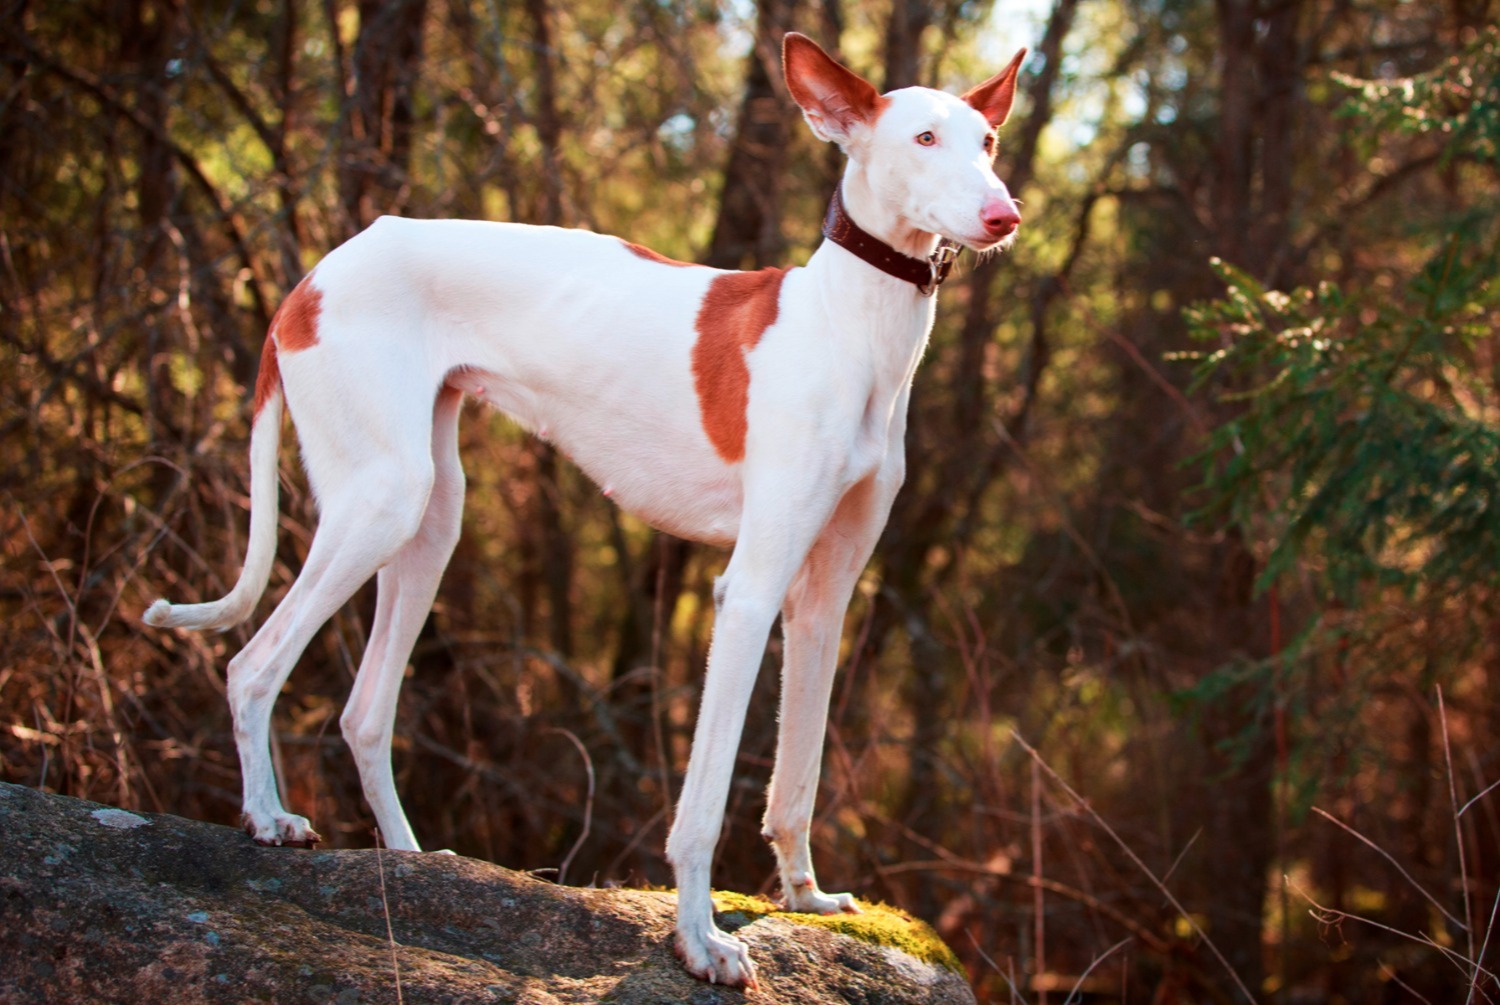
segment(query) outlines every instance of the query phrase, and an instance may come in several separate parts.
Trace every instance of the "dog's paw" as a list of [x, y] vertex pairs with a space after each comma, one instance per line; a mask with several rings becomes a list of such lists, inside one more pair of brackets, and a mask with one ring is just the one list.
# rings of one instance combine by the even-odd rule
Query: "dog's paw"
[[279, 813], [260, 818], [247, 814], [241, 819], [245, 829], [257, 844], [271, 846], [314, 848], [322, 840], [306, 818], [293, 814]]
[[852, 895], [847, 893], [825, 894], [814, 885], [809, 884], [795, 889], [785, 895], [785, 910], [791, 912], [824, 915], [844, 913], [855, 914], [863, 913]]
[[674, 939], [674, 950], [690, 974], [710, 983], [755, 990], [759, 988], [754, 967], [745, 944], [735, 937], [712, 928], [698, 936], [689, 936], [679, 929]]

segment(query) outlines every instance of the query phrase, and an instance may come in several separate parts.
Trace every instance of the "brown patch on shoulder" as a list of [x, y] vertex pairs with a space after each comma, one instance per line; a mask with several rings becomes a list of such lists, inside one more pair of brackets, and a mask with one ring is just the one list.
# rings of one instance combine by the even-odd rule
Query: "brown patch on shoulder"
[[746, 357], [778, 317], [780, 289], [787, 270], [771, 268], [753, 272], [729, 272], [714, 279], [705, 293], [694, 325], [699, 335], [692, 350], [692, 367], [703, 426], [718, 455], [728, 464], [744, 459], [747, 418], [749, 372]]
[[273, 318], [270, 333], [282, 351], [291, 353], [304, 350], [318, 344], [318, 323], [321, 310], [321, 291], [311, 284], [312, 273], [308, 274], [283, 302]]
[[695, 267], [693, 263], [688, 263], [669, 258], [653, 250], [638, 244], [622, 240], [621, 242], [630, 252], [638, 257], [655, 263], [684, 268]]
[[256, 381], [253, 401], [252, 420], [257, 417], [268, 399], [280, 389], [280, 377], [276, 343], [269, 333], [264, 341], [259, 370]]

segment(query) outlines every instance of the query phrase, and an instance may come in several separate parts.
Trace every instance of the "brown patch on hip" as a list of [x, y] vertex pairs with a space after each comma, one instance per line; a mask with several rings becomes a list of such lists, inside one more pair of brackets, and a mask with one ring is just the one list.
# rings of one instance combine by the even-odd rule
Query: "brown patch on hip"
[[280, 389], [280, 377], [278, 351], [295, 352], [310, 348], [318, 343], [318, 322], [321, 311], [322, 292], [310, 284], [313, 273], [309, 273], [284, 300], [273, 317], [269, 331], [263, 345], [260, 366], [256, 381], [253, 403], [252, 419], [259, 414], [267, 400]]
[[311, 284], [313, 274], [309, 273], [283, 302], [273, 318], [270, 334], [276, 341], [281, 351], [290, 353], [310, 348], [318, 343], [318, 323], [321, 310], [322, 292]]
[[749, 373], [746, 356], [758, 343], [767, 328], [777, 320], [780, 288], [787, 270], [771, 268], [753, 272], [730, 272], [715, 278], [705, 293], [694, 325], [699, 335], [692, 352], [692, 367], [703, 427], [716, 452], [727, 464], [744, 460], [747, 426]]

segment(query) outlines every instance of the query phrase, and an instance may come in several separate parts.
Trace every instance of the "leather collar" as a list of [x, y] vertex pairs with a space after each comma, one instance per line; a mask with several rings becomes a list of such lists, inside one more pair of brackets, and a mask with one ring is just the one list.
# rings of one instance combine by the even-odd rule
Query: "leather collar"
[[933, 254], [924, 259], [915, 258], [898, 251], [859, 227], [849, 216], [842, 204], [841, 184], [835, 188], [822, 229], [824, 237], [846, 249], [862, 260], [887, 274], [915, 285], [923, 296], [931, 296], [946, 279], [961, 247], [944, 237]]

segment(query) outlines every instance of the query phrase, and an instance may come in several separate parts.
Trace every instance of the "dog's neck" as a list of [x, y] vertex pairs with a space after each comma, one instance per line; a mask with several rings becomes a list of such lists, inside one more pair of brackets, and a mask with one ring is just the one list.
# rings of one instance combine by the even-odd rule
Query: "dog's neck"
[[939, 235], [919, 229], [901, 216], [899, 211], [885, 204], [880, 198], [865, 171], [858, 162], [850, 161], [841, 182], [841, 188], [844, 207], [850, 217], [860, 228], [902, 254], [918, 259], [926, 259], [935, 249], [939, 240]]
[[[844, 340], [852, 358], [866, 359], [873, 368], [882, 400], [909, 384], [934, 321], [937, 296], [924, 295], [915, 283], [892, 275], [833, 240], [824, 239], [806, 266], [823, 291], [827, 336]], [[881, 205], [868, 183], [852, 166], [841, 182], [845, 214], [866, 233], [906, 256], [924, 258], [934, 251], [939, 238], [902, 222], [897, 215]]]
[[[892, 387], [909, 382], [935, 318], [936, 296], [924, 295], [917, 285], [880, 269], [837, 242], [825, 239], [807, 264], [824, 289], [831, 331], [841, 331], [855, 344], [866, 346], [877, 369], [887, 376], [880, 381]], [[939, 236], [913, 227], [880, 200], [864, 173], [854, 161], [850, 163], [840, 183], [844, 212], [856, 226], [902, 255], [924, 259], [937, 247]]]

